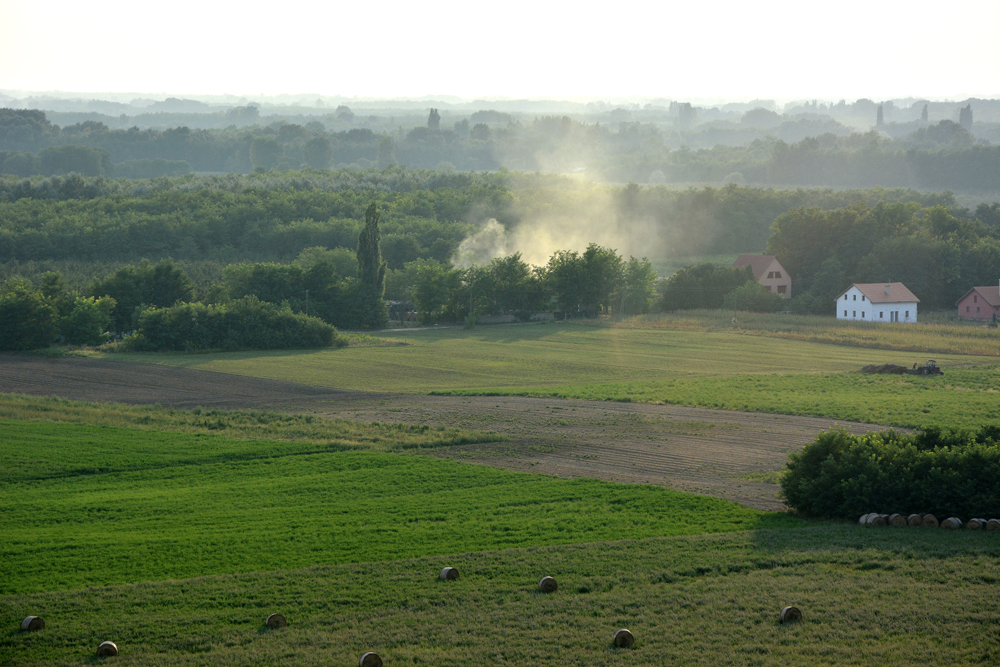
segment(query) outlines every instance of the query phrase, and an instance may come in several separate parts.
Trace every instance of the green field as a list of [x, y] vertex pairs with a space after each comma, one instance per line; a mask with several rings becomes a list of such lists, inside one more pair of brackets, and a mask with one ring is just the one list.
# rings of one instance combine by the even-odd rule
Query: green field
[[[355, 665], [363, 651], [377, 651], [388, 665], [510, 665], [699, 665], [802, 665], [984, 665], [1000, 661], [1000, 599], [996, 594], [1000, 541], [997, 534], [923, 530], [869, 530], [857, 526], [829, 524], [795, 530], [770, 530], [493, 551], [448, 556], [91, 588], [83, 590], [0, 596], [0, 663], [23, 665], [93, 664], [96, 644], [109, 638], [117, 643], [122, 655], [105, 663], [125, 665]], [[633, 650], [617, 650], [610, 645], [613, 631], [627, 626], [637, 638]], [[803, 622], [786, 627], [778, 623], [778, 610], [791, 603], [803, 610]], [[13, 630], [28, 613], [44, 617], [48, 627], [32, 634]], [[289, 627], [268, 632], [263, 619], [275, 610], [287, 616]], [[555, 576], [560, 589], [544, 596], [533, 589], [542, 575]], [[461, 579], [445, 583], [435, 577], [444, 564], [459, 568]]]
[[[277, 379], [345, 389], [385, 392], [517, 395], [675, 403], [682, 405], [816, 416], [908, 427], [934, 423], [949, 426], [970, 426], [994, 419], [1000, 380], [996, 358], [991, 355], [956, 354], [948, 350], [995, 342], [980, 335], [989, 329], [951, 326], [923, 328], [899, 326], [886, 337], [872, 327], [852, 328], [814, 318], [752, 316], [743, 331], [722, 331], [718, 312], [652, 321], [639, 319], [614, 326], [596, 326], [573, 323], [420, 331], [385, 334], [408, 345], [315, 351], [197, 355], [125, 355], [126, 359]], [[946, 371], [945, 377], [867, 376], [855, 372], [867, 364], [894, 363], [909, 366], [932, 355]], [[866, 335], [868, 344], [930, 346], [932, 351], [913, 352], [845, 344], [847, 337]], [[799, 340], [797, 336], [811, 336], [817, 340]]]
[[233, 439], [210, 435], [156, 432], [83, 425], [0, 421], [0, 520], [5, 538], [0, 546], [0, 594], [43, 591], [229, 573], [296, 568], [320, 564], [374, 561], [529, 545], [543, 545], [802, 525], [784, 514], [762, 512], [717, 499], [683, 494], [658, 487], [551, 478], [427, 457], [344, 451], [315, 444]]

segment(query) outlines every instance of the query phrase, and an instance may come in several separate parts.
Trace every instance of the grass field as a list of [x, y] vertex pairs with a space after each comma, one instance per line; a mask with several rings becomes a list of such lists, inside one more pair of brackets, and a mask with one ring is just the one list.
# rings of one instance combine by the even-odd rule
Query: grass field
[[233, 439], [195, 433], [165, 433], [85, 425], [0, 421], [0, 522], [5, 537], [0, 545], [0, 594], [46, 591], [217, 574], [295, 568], [321, 564], [385, 560], [528, 545], [541, 545], [803, 525], [788, 515], [753, 510], [722, 500], [678, 493], [658, 487], [614, 484], [593, 480], [564, 480], [427, 457], [340, 451], [318, 444]]
[[[667, 318], [641, 318], [607, 326], [567, 323], [544, 325], [417, 331], [390, 335], [409, 345], [319, 351], [198, 355], [126, 355], [129, 359], [348, 389], [385, 392], [554, 396], [585, 399], [666, 402], [682, 405], [802, 415], [911, 427], [934, 423], [951, 426], [970, 426], [993, 419], [1000, 385], [997, 360], [989, 351], [998, 341], [996, 331], [980, 327], [919, 325], [878, 328], [841, 325], [827, 318], [784, 316], [749, 316], [739, 330], [726, 330], [718, 311]], [[945, 377], [866, 376], [853, 372], [870, 363], [894, 363], [908, 366], [931, 355], [946, 369]], [[915, 352], [877, 347], [914, 347]], [[954, 350], [978, 350], [977, 354], [956, 354]]]
[[[997, 534], [925, 530], [868, 530], [857, 526], [828, 524], [796, 530], [760, 531], [492, 551], [449, 556], [90, 588], [82, 590], [0, 596], [0, 655], [6, 665], [89, 665], [98, 642], [110, 639], [119, 645], [118, 665], [354, 665], [364, 651], [377, 651], [388, 665], [505, 665], [516, 667], [540, 665], [777, 665], [984, 665], [1000, 661], [1000, 599], [995, 595], [1000, 546]], [[612, 632], [627, 626], [637, 638], [633, 650], [612, 648]], [[43, 616], [48, 627], [32, 634], [13, 630], [27, 614]], [[792, 603], [805, 615], [801, 624], [779, 625], [778, 610]], [[556, 577], [560, 591], [545, 596], [533, 590], [543, 574]], [[275, 610], [287, 616], [289, 627], [269, 632], [262, 623]], [[459, 568], [461, 579], [445, 583], [435, 577], [444, 564]]]
[[[856, 347], [718, 331], [592, 326], [575, 323], [414, 331], [386, 334], [410, 345], [391, 347], [366, 347], [311, 351], [225, 353], [201, 355], [167, 354], [115, 355], [124, 359], [255, 376], [351, 390], [410, 393], [489, 387], [520, 387], [663, 380], [684, 377], [700, 378], [783, 373], [824, 373], [856, 370], [869, 363], [896, 363], [909, 366], [923, 357], [903, 351], [860, 349]], [[943, 353], [936, 357], [945, 368], [975, 366], [993, 361], [981, 356]]]
[[997, 409], [1000, 398], [1000, 366], [950, 370], [944, 377], [869, 375], [858, 373], [766, 375], [742, 375], [725, 378], [683, 378], [661, 381], [567, 385], [559, 387], [503, 388], [438, 392], [451, 395], [507, 395], [663, 403], [745, 411], [818, 416], [850, 421], [914, 428], [933, 424], [955, 428], [971, 427], [1000, 421]]

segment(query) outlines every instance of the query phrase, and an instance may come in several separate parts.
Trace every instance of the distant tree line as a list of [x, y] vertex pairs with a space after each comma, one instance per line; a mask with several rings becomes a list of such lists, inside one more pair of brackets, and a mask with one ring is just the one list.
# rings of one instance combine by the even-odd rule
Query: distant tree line
[[[503, 114], [464, 119], [447, 128], [433, 109], [426, 125], [405, 131], [377, 133], [365, 127], [330, 133], [319, 120], [299, 124], [280, 121], [271, 124], [217, 129], [111, 129], [99, 121], [86, 121], [62, 128], [53, 125], [41, 111], [0, 109], [0, 172], [21, 176], [78, 173], [87, 176], [153, 177], [178, 175], [188, 170], [218, 172], [387, 167], [397, 164], [420, 169], [494, 170], [504, 167], [517, 170], [566, 172], [583, 169], [596, 178], [613, 181], [666, 182], [731, 181], [754, 184], [854, 187], [899, 187], [994, 191], [1000, 188], [1000, 146], [977, 143], [971, 132], [971, 110], [963, 110], [960, 122], [919, 123], [908, 135], [894, 139], [874, 131], [859, 134], [832, 120], [809, 119], [781, 120], [767, 132], [737, 125], [725, 132], [736, 132], [743, 140], [732, 141], [720, 136], [713, 141], [692, 144], [649, 123], [620, 122], [616, 132], [608, 125], [582, 123], [565, 116], [541, 116], [526, 124]], [[748, 124], [770, 125], [765, 108], [746, 115]]]
[[791, 308], [799, 312], [831, 313], [836, 296], [854, 282], [903, 282], [921, 301], [921, 309], [950, 310], [961, 296], [974, 285], [994, 285], [1000, 277], [1000, 229], [997, 205], [982, 206], [978, 218], [967, 219], [952, 216], [944, 206], [921, 207], [915, 203], [878, 203], [874, 207], [860, 202], [851, 206], [827, 211], [815, 208], [802, 208], [787, 212], [775, 220], [766, 251], [777, 256], [794, 279]]

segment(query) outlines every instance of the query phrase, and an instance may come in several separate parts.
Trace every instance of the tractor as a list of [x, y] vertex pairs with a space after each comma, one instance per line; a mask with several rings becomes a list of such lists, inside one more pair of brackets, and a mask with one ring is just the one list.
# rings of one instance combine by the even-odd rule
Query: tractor
[[925, 366], [919, 367], [915, 362], [912, 369], [907, 370], [907, 374], [918, 375], [944, 375], [943, 371], [938, 367], [935, 360], [927, 360], [924, 365]]

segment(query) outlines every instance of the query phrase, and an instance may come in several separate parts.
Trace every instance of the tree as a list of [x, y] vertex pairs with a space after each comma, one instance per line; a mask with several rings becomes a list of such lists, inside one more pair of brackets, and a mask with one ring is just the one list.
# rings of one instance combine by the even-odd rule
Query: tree
[[376, 205], [373, 201], [365, 211], [365, 225], [359, 235], [357, 248], [358, 268], [358, 279], [364, 284], [372, 288], [381, 300], [384, 293], [384, 281], [387, 264], [382, 260], [380, 247], [379, 212]]
[[259, 137], [253, 140], [250, 149], [250, 159], [252, 164], [255, 168], [272, 169], [277, 166], [283, 155], [283, 149], [280, 143], [274, 137]]
[[127, 331], [135, 328], [137, 311], [144, 306], [169, 307], [178, 302], [187, 302], [193, 299], [195, 291], [194, 285], [182, 268], [168, 257], [153, 265], [144, 259], [137, 267], [131, 265], [123, 267], [110, 276], [95, 281], [88, 290], [91, 296], [99, 297], [108, 296], [113, 298], [116, 304], [112, 313], [112, 325], [117, 332]]
[[921, 113], [921, 122], [928, 122], [929, 116], [928, 104], [924, 104]]
[[723, 306], [726, 310], [733, 310], [755, 312], [771, 313], [780, 311], [784, 306], [785, 299], [781, 296], [768, 290], [768, 289], [751, 279], [725, 296]]
[[624, 268], [624, 289], [622, 297], [622, 315], [634, 315], [647, 313], [654, 302], [656, 294], [655, 289], [657, 274], [647, 258], [637, 259], [631, 255]]
[[719, 308], [723, 306], [725, 295], [754, 277], [749, 266], [744, 268], [720, 267], [710, 263], [687, 266], [676, 273], [667, 280], [662, 299], [662, 309], [668, 312], [677, 310], [703, 308]]
[[960, 109], [959, 120], [959, 125], [967, 131], [971, 133], [973, 122], [973, 115], [970, 102], [966, 107]]
[[112, 170], [110, 155], [104, 150], [87, 146], [71, 145], [49, 147], [42, 150], [39, 155], [42, 170], [44, 174], [49, 175], [67, 174], [73, 172], [86, 176], [99, 176], [109, 174]]
[[107, 341], [108, 336], [106, 332], [110, 323], [112, 310], [116, 304], [114, 299], [109, 297], [76, 297], [70, 310], [59, 319], [59, 333], [64, 337], [66, 342], [75, 345], [98, 345]]
[[40, 291], [34, 290], [26, 280], [10, 279], [0, 289], [0, 351], [21, 351], [47, 347], [54, 339], [57, 328], [57, 312]]
[[379, 168], [385, 168], [393, 165], [397, 162], [394, 152], [394, 138], [390, 135], [384, 135], [379, 138], [376, 160], [376, 163]]
[[427, 123], [428, 128], [432, 130], [438, 130], [440, 125], [440, 115], [437, 109], [431, 107]]
[[876, 126], [882, 126], [884, 123], [883, 109], [883, 105], [879, 104], [877, 108]]
[[315, 169], [327, 169], [330, 165], [332, 158], [332, 148], [329, 140], [324, 136], [318, 136], [307, 141], [303, 148], [303, 156], [306, 163], [311, 167]]

